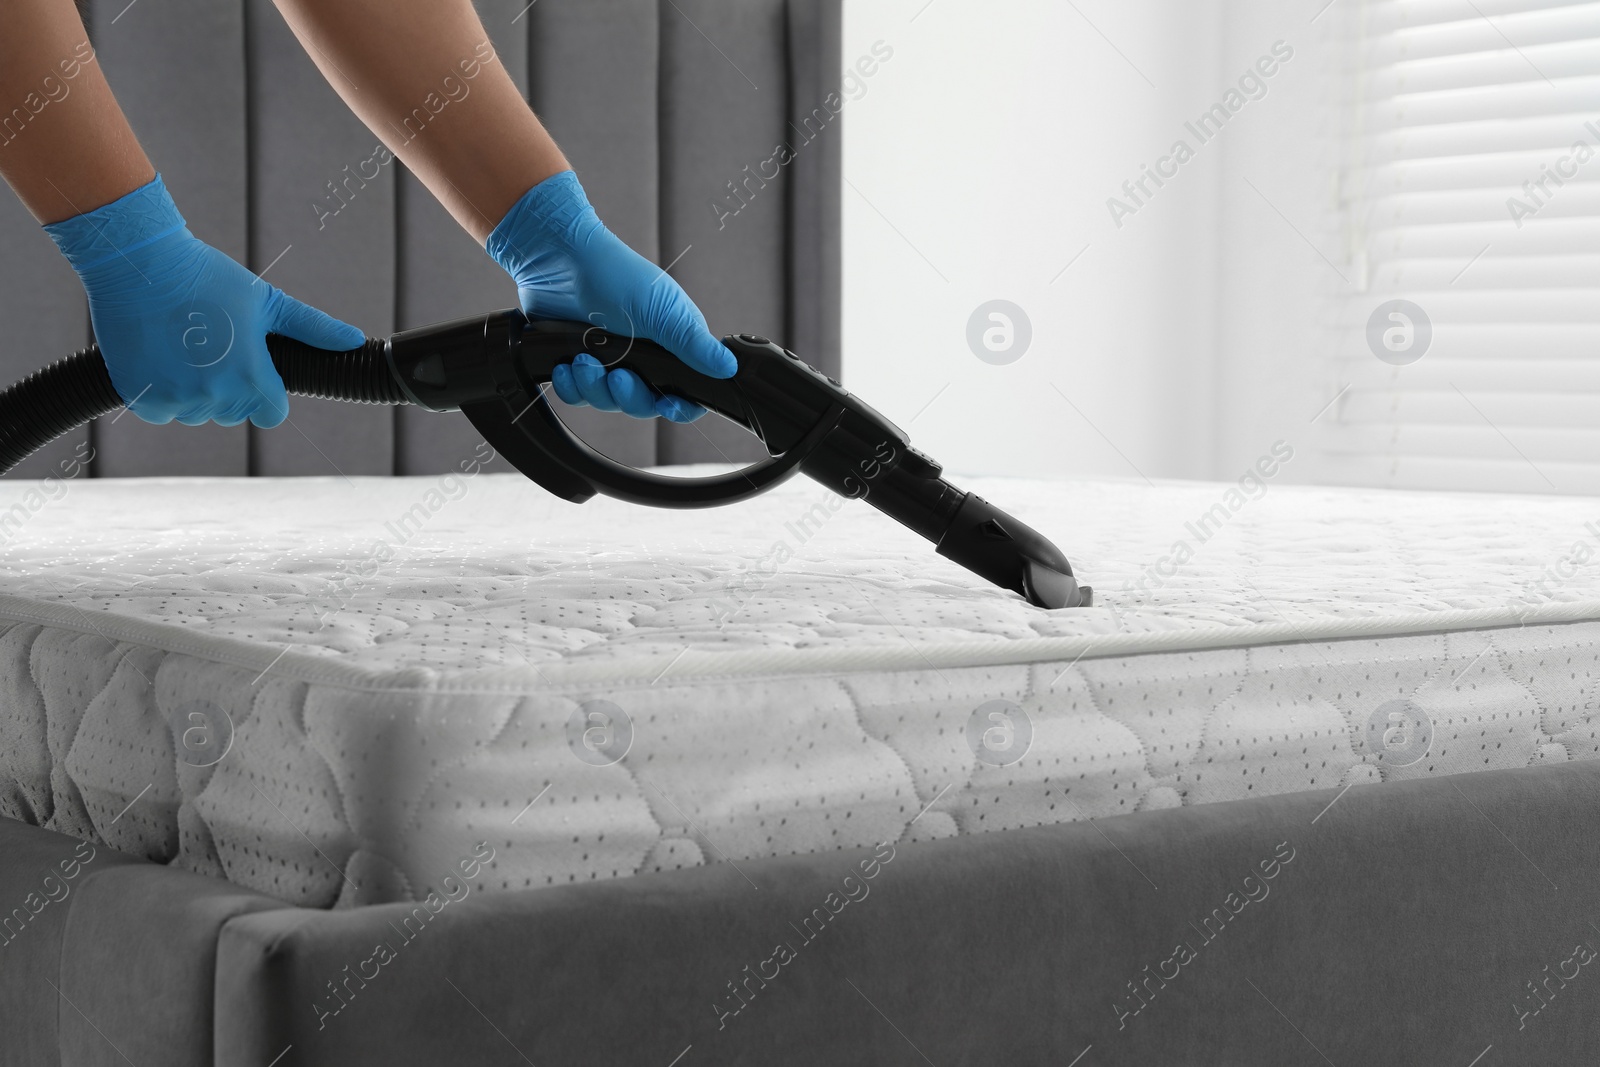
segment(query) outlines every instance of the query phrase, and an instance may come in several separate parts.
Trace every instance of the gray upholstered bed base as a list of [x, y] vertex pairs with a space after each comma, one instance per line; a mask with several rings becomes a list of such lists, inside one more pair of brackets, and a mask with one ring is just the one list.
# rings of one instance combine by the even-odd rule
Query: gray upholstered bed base
[[473, 856], [448, 899], [418, 914], [399, 904], [330, 913], [292, 908], [238, 888], [108, 853], [23, 824], [0, 820], [0, 908], [39, 908], [0, 946], [0, 1064], [267, 1067], [367, 1064], [933, 1064], [1300, 1063], [1367, 1064], [1572, 1062], [1595, 1043], [1600, 992], [1600, 855], [1593, 838], [1600, 801], [1600, 763], [1585, 762], [1203, 806], [918, 845], [716, 866], [557, 889], [483, 896], [472, 890]]

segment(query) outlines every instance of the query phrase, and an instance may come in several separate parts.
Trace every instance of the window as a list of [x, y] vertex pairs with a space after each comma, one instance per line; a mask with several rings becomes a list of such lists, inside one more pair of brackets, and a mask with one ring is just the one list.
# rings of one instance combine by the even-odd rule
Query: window
[[1600, 494], [1600, 3], [1535, 0], [1348, 0], [1357, 38], [1339, 211], [1354, 293], [1333, 302], [1332, 388], [1344, 390], [1330, 412], [1322, 460], [1325, 479], [1349, 484]]

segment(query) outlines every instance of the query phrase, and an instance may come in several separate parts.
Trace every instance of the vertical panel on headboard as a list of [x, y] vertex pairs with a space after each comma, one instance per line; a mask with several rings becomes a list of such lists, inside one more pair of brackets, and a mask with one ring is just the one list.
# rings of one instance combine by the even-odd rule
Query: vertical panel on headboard
[[[406, 329], [514, 305], [517, 291], [507, 275], [404, 166], [397, 163], [398, 299], [398, 328]], [[396, 474], [430, 474], [457, 471], [464, 460], [475, 459], [482, 439], [463, 416], [434, 414], [417, 408], [400, 408], [396, 414]], [[527, 84], [526, 0], [476, 0], [476, 7], [500, 62], [525, 95]], [[472, 106], [471, 82], [466, 80], [467, 94], [448, 108], [465, 109]], [[491, 470], [510, 469], [501, 459], [488, 465]], [[440, 116], [448, 120], [465, 112]]]
[[[92, 0], [91, 39], [118, 101], [195, 235], [241, 261], [245, 258], [247, 239], [246, 196], [247, 192], [243, 17], [239, 0], [165, 0], [161, 3], [128, 5], [126, 0]], [[241, 475], [248, 472], [248, 439], [244, 427], [149, 425], [128, 414], [99, 420], [92, 428], [97, 475]]]
[[[251, 147], [251, 268], [285, 291], [375, 335], [391, 333], [394, 323], [395, 220], [394, 165], [384, 163], [379, 140], [344, 104], [310, 59], [270, 0], [246, 0]], [[299, 397], [291, 399], [289, 419], [271, 431], [251, 430], [251, 469], [255, 474], [389, 474], [393, 472], [394, 410]]]
[[[658, 159], [658, 0], [541, 0], [525, 14], [529, 37], [529, 100], [579, 176], [597, 213], [610, 229], [642, 255], [660, 264]], [[658, 462], [654, 424], [611, 413], [561, 406], [561, 416], [592, 445], [621, 462], [638, 465]], [[606, 324], [625, 333], [627, 324]]]
[[[788, 0], [788, 23], [790, 98], [790, 132], [798, 134], [822, 124], [820, 134], [810, 138], [789, 165], [791, 176], [787, 235], [789, 271], [789, 334], [793, 350], [828, 374], [838, 378], [841, 364], [840, 308], [841, 288], [840, 207], [842, 184], [842, 37], [842, 0]], [[818, 111], [829, 117], [827, 123], [819, 124]]]
[[[735, 5], [716, 0], [672, 0], [661, 5], [660, 151], [661, 155], [661, 257], [705, 314], [714, 334], [749, 331], [764, 334], [788, 346], [786, 209], [791, 175], [775, 152], [777, 145], [789, 143], [785, 0], [749, 0]], [[657, 444], [662, 463], [751, 459], [764, 454], [753, 438], [723, 421], [709, 418], [688, 427], [659, 424]]]
[[[838, 116], [819, 124], [815, 110], [838, 85], [839, 0], [476, 0], [496, 51], [570, 158], [603, 220], [632, 247], [670, 270], [703, 309], [714, 332], [766, 332], [830, 371], [838, 367]], [[375, 334], [512, 304], [516, 295], [508, 279], [398, 163], [374, 164], [378, 143], [324, 81], [268, 0], [89, 0], [92, 39], [119, 99], [195, 233], [292, 293]], [[215, 427], [149, 426], [128, 415], [100, 420], [91, 431], [99, 474], [430, 473], [456, 469], [478, 440], [462, 419], [294, 398], [290, 423], [268, 433]], [[0, 206], [0, 312], [9, 327], [0, 373], [8, 381], [79, 346], [88, 338], [82, 291], [35, 223], [14, 200]], [[689, 429], [570, 408], [563, 413], [595, 446], [631, 464], [750, 457], [759, 449], [747, 436], [710, 418]], [[57, 460], [42, 456], [20, 473], [47, 474]], [[82, 435], [56, 446], [52, 456], [66, 455]]]
[[[0, 382], [10, 383], [83, 346], [90, 339], [84, 293], [73, 272], [21, 201], [5, 192], [0, 194], [0, 306], [0, 323], [5, 327], [0, 347]], [[74, 473], [69, 461], [88, 442], [89, 430], [85, 427], [63, 437], [18, 465], [11, 473], [12, 477], [31, 478]], [[7, 148], [0, 134], [0, 154]], [[28, 135], [25, 126], [20, 136]]]

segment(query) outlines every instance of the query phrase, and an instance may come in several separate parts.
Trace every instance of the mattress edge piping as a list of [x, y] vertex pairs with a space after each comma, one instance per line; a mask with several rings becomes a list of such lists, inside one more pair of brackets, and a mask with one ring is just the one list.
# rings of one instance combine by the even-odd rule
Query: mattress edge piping
[[642, 654], [593, 663], [568, 661], [507, 667], [445, 670], [421, 667], [386, 670], [351, 665], [327, 655], [191, 631], [183, 626], [103, 612], [0, 594], [0, 621], [50, 626], [258, 671], [276, 673], [301, 682], [369, 691], [532, 693], [598, 685], [654, 684], [777, 675], [1004, 666], [1125, 656], [1410, 635], [1600, 620], [1600, 600], [1553, 602], [1518, 611], [1503, 607], [1452, 609], [1395, 616], [1367, 616], [1299, 626], [1289, 622], [983, 641], [843, 647], [824, 649], [790, 648], [720, 652], [687, 648], [675, 654]]

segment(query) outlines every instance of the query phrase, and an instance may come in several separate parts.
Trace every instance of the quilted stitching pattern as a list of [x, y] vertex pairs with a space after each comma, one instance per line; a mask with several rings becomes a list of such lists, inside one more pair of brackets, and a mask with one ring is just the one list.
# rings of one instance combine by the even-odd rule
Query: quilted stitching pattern
[[[0, 624], [0, 813], [317, 907], [422, 897], [478, 839], [497, 847], [486, 887], [511, 889], [625, 876], [640, 871], [1096, 818], [1156, 807], [1600, 755], [1600, 622], [1157, 653], [1066, 662], [805, 675], [659, 678], [555, 689], [542, 684], [540, 665], [683, 650], [922, 644], [1284, 622], [1314, 630], [1320, 620], [1493, 606], [1527, 591], [1585, 531], [1582, 502], [1274, 487], [1157, 585], [1145, 569], [1219, 493], [1218, 487], [973, 482], [1056, 539], [1100, 590], [1102, 608], [1043, 613], [966, 575], [863, 506], [850, 505], [801, 537], [795, 524], [820, 496], [815, 486], [793, 485], [713, 518], [554, 501], [515, 477], [423, 479], [83, 483], [21, 525], [0, 564], [5, 592], [71, 608], [82, 627]], [[138, 618], [393, 672], [381, 688], [313, 683], [100, 636], [96, 613]], [[1435, 732], [1426, 757], [1404, 768], [1380, 764], [1363, 738], [1370, 715], [1395, 698], [1424, 708]], [[977, 761], [965, 735], [972, 709], [995, 698], [1017, 702], [1033, 723], [1033, 747], [1010, 767]], [[609, 767], [580, 762], [569, 747], [568, 718], [593, 698], [625, 708], [635, 731], [627, 758]], [[205, 768], [178, 759], [183, 709], [198, 700], [223, 709], [234, 728], [228, 756]], [[1582, 569], [1536, 594], [1570, 601], [1600, 596], [1600, 577]], [[522, 693], [471, 692], [477, 672], [511, 670]]]

